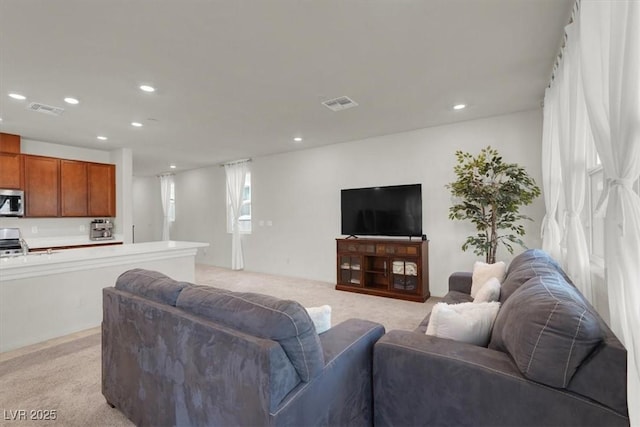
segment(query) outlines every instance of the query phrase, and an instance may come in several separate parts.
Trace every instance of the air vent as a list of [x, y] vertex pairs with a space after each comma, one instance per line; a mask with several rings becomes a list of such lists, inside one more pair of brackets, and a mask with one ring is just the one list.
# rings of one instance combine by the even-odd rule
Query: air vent
[[32, 102], [27, 107], [28, 110], [34, 111], [50, 115], [59, 116], [64, 112], [64, 108], [51, 106], [45, 104]]
[[358, 106], [358, 104], [347, 96], [343, 96], [341, 97], [322, 102], [326, 107], [334, 111], [339, 111], [353, 107]]

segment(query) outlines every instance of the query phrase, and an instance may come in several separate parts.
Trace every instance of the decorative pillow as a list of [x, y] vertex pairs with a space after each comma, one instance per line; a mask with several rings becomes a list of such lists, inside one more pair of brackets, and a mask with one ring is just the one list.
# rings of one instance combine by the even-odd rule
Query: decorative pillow
[[485, 302], [479, 303], [470, 302], [466, 303], [454, 304], [437, 303], [432, 310], [430, 319], [425, 334], [454, 340], [468, 343], [480, 346], [486, 346], [491, 335], [492, 327], [500, 306], [499, 302]]
[[501, 286], [498, 278], [492, 277], [478, 290], [474, 299], [473, 302], [477, 303], [498, 301], [500, 296]]
[[504, 279], [506, 270], [506, 264], [502, 261], [492, 264], [476, 261], [474, 264], [472, 276], [471, 296], [475, 298], [477, 291], [492, 277], [496, 277], [501, 284]]
[[332, 311], [331, 306], [327, 305], [322, 305], [324, 306], [306, 308], [318, 334], [322, 333], [326, 331], [331, 328], [331, 313]]

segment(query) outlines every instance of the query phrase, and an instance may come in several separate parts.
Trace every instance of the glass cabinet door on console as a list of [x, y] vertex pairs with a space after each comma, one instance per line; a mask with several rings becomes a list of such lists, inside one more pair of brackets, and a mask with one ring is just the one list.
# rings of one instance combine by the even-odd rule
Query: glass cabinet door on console
[[398, 259], [394, 258], [391, 262], [392, 266], [392, 286], [394, 290], [413, 292], [417, 291], [418, 283], [418, 265], [416, 260], [406, 259]]
[[343, 255], [339, 257], [339, 280], [341, 284], [353, 286], [361, 286], [361, 280], [362, 260], [360, 256]]

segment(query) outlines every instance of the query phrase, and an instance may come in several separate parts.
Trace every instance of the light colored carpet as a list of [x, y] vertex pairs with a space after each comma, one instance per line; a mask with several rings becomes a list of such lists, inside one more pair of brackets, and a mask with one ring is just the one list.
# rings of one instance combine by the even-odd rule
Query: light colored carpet
[[[107, 406], [101, 392], [100, 328], [94, 328], [87, 332], [10, 352], [0, 354], [0, 426], [129, 426], [134, 425], [118, 411]], [[277, 276], [235, 271], [210, 266], [198, 265], [196, 269], [196, 283], [229, 289], [234, 291], [257, 292], [298, 301], [308, 307], [328, 304], [332, 306], [332, 321], [334, 325], [349, 318], [358, 317], [382, 323], [388, 329], [414, 329], [437, 301], [433, 297], [425, 304], [338, 291], [329, 283]], [[31, 411], [55, 411], [56, 421], [31, 420]], [[22, 409], [27, 419], [11, 419], [22, 415]]]
[[360, 318], [374, 321], [383, 324], [387, 330], [398, 329], [413, 330], [430, 311], [433, 306], [439, 299], [431, 298], [424, 303], [420, 303], [334, 290], [335, 284], [324, 282], [295, 278], [236, 271], [216, 267], [199, 265], [196, 271], [196, 283], [204, 284], [236, 291], [264, 293], [278, 297], [297, 301], [306, 307], [312, 307], [327, 304], [332, 307], [332, 324], [336, 324], [350, 318]]

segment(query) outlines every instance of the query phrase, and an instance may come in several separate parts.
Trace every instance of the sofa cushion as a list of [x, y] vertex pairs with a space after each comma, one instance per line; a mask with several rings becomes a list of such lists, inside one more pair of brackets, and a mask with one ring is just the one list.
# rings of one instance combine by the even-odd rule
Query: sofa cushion
[[437, 303], [434, 307], [425, 334], [481, 346], [486, 346], [491, 335], [491, 331], [500, 305], [498, 302], [489, 302], [479, 303], [469, 302], [451, 305], [444, 303]]
[[469, 294], [461, 292], [455, 291], [449, 291], [442, 299], [441, 301], [450, 304], [454, 304], [468, 302], [472, 302], [473, 298]]
[[191, 285], [190, 283], [177, 281], [159, 272], [137, 268], [129, 270], [121, 274], [117, 279], [115, 285], [116, 289], [123, 290], [149, 299], [158, 302], [170, 305], [175, 306], [179, 294], [184, 288]]
[[564, 280], [571, 284], [571, 282], [557, 262], [544, 251], [537, 249], [530, 249], [520, 254], [513, 259], [510, 264], [505, 278], [501, 285], [501, 289], [500, 302], [504, 303], [519, 287], [532, 278], [538, 276], [560, 274]]
[[302, 381], [308, 381], [322, 372], [324, 365], [323, 353], [318, 335], [310, 318], [304, 307], [295, 301], [283, 300], [262, 294], [233, 292], [205, 286], [193, 286], [183, 290], [178, 298], [176, 306], [186, 311], [255, 336], [276, 341], [280, 344], [295, 368]]
[[518, 288], [503, 305], [497, 317], [489, 347], [509, 353], [524, 376], [532, 380], [554, 387], [565, 388], [568, 384], [576, 370], [602, 340], [604, 336], [599, 324], [598, 317], [576, 288], [569, 284], [558, 274], [534, 277]]

